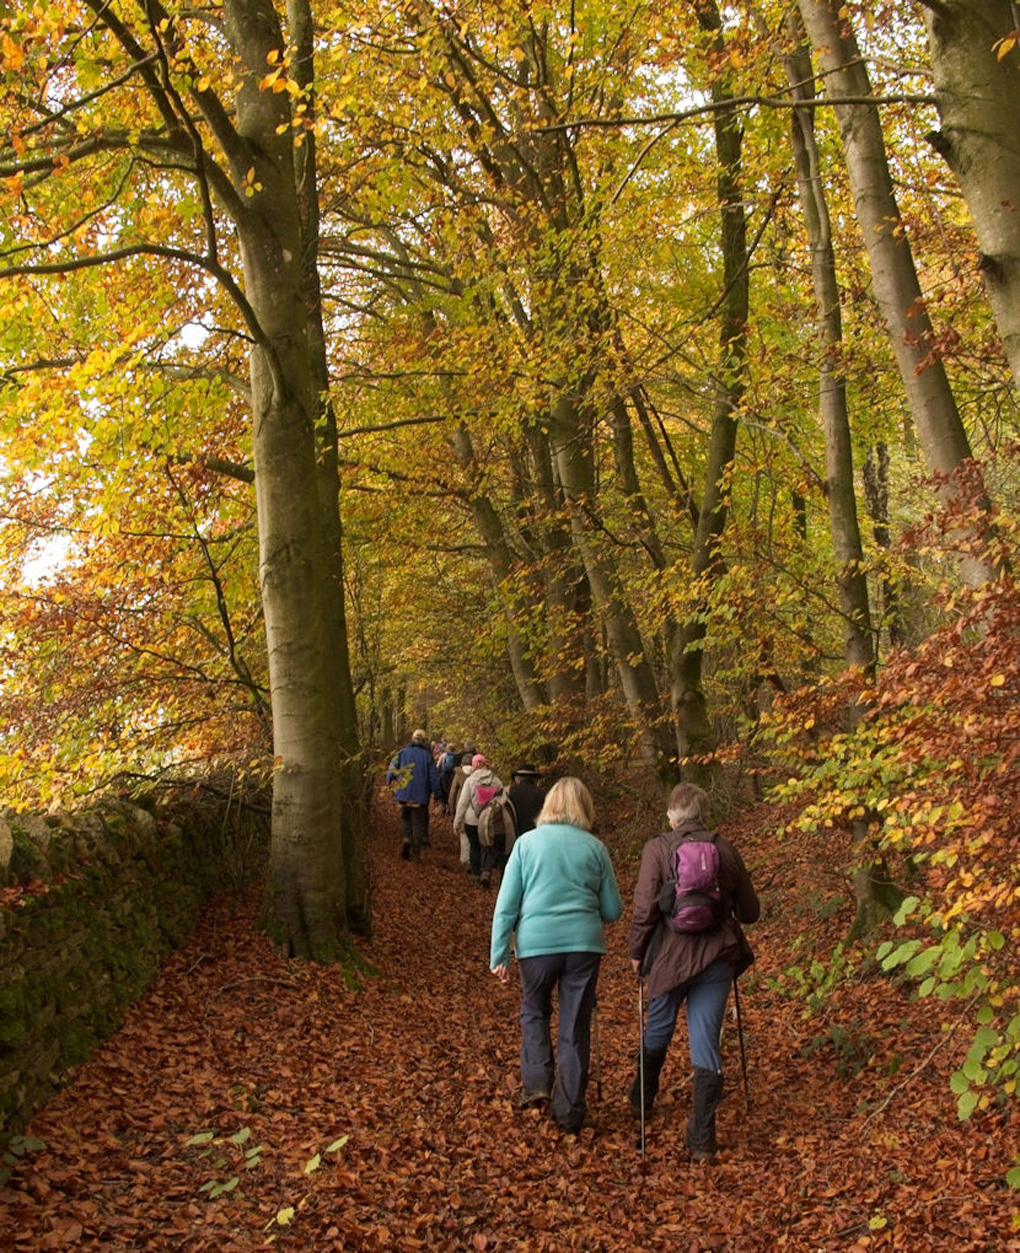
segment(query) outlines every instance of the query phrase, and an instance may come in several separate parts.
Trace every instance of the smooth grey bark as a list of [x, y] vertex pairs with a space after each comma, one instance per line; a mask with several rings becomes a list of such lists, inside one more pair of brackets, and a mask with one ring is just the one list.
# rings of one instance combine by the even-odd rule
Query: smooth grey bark
[[543, 669], [550, 703], [582, 704], [589, 694], [590, 662], [595, 653], [591, 638], [591, 597], [584, 572], [572, 543], [564, 500], [555, 478], [547, 426], [532, 421], [523, 433], [528, 454], [516, 476], [514, 501], [528, 560], [536, 569], [532, 577], [545, 606], [546, 638]]
[[[502, 605], [506, 619], [508, 656], [516, 686], [525, 710], [536, 709], [544, 703], [545, 694], [526, 649], [525, 641], [513, 624], [513, 610], [503, 590], [504, 584], [514, 573], [514, 555], [499, 515], [488, 496], [481, 491], [473, 491], [470, 496], [469, 507], [476, 527], [486, 547], [493, 574], [497, 595]], [[470, 435], [465, 426], [460, 425], [454, 435], [454, 449], [459, 465], [471, 477], [477, 469], [478, 462]]]
[[928, 137], [957, 177], [971, 214], [980, 248], [980, 269], [1015, 382], [1020, 387], [1020, 130], [1020, 51], [1015, 47], [1000, 56], [999, 42], [1020, 28], [1018, 6], [1010, 0], [922, 0], [942, 129]]
[[558, 477], [566, 499], [575, 547], [580, 555], [621, 688], [636, 732], [640, 754], [666, 784], [675, 773], [675, 753], [661, 715], [661, 703], [652, 668], [645, 655], [644, 645], [633, 610], [624, 593], [617, 565], [605, 555], [600, 539], [593, 457], [591, 453], [591, 415], [577, 399], [563, 392], [554, 406], [551, 442]]
[[236, 98], [233, 135], [218, 115], [213, 120], [226, 153], [233, 185], [239, 192], [252, 169], [257, 187], [253, 196], [238, 195], [233, 212], [244, 272], [245, 296], [261, 333], [251, 352], [254, 466], [259, 533], [259, 576], [268, 646], [275, 760], [271, 851], [267, 887], [269, 932], [291, 953], [329, 961], [339, 955], [347, 925], [345, 873], [341, 840], [342, 804], [338, 751], [339, 718], [329, 626], [333, 623], [317, 464], [316, 423], [320, 412], [308, 328], [309, 294], [302, 261], [305, 239], [294, 164], [288, 95], [259, 89], [270, 52], [281, 54], [285, 46], [278, 15], [270, 0], [224, 0], [225, 32], [244, 82]]
[[[750, 294], [746, 219], [741, 182], [743, 132], [735, 108], [726, 104], [732, 93], [721, 75], [713, 84], [715, 142], [718, 165], [717, 181], [720, 207], [720, 243], [722, 258], [720, 327], [719, 334], [720, 355], [713, 384], [714, 400], [705, 482], [697, 518], [692, 557], [692, 572], [695, 583], [722, 568], [720, 546], [729, 511], [731, 477], [736, 453], [739, 409], [745, 386], [746, 341]], [[669, 659], [671, 707], [680, 759], [702, 757], [714, 750], [716, 738], [709, 714], [703, 683], [704, 642], [707, 632], [707, 601], [676, 632]], [[719, 12], [713, 1], [696, 0], [695, 7], [701, 28], [714, 35], [718, 50], [724, 50]], [[684, 772], [698, 780], [711, 773], [695, 761]]]
[[[844, 657], [848, 665], [873, 674], [876, 658], [854, 480], [854, 465], [845, 376], [840, 362], [843, 346], [842, 317], [829, 213], [814, 127], [814, 109], [806, 106], [793, 112], [791, 130], [800, 199], [807, 231], [818, 323], [821, 336], [819, 402], [826, 452], [828, 510], [844, 629]], [[795, 47], [785, 58], [792, 96], [809, 107], [815, 98], [814, 80], [809, 51], [803, 43], [801, 25], [791, 16], [787, 25]]]
[[[847, 15], [836, 0], [798, 0], [799, 10], [822, 73], [827, 99], [831, 102], [839, 125], [855, 209], [869, 259], [873, 286], [928, 467], [949, 481], [943, 494], [950, 500], [958, 494], [952, 478], [972, 459], [971, 448], [940, 355], [920, 287], [908, 237], [904, 231], [889, 169], [881, 124], [876, 105], [855, 102], [871, 94], [869, 77]], [[988, 564], [967, 551], [984, 534], [972, 531], [961, 537], [963, 578], [975, 586], [995, 574]]]
[[[360, 742], [347, 627], [343, 541], [339, 502], [340, 481], [336, 414], [329, 398], [330, 384], [319, 268], [320, 217], [316, 135], [309, 127], [295, 153], [295, 183], [303, 237], [302, 266], [306, 297], [311, 376], [316, 408], [317, 477], [326, 578], [325, 625], [328, 661], [331, 668], [330, 689], [335, 695], [328, 708], [335, 721], [336, 755], [341, 791], [340, 834], [344, 871], [344, 886], [348, 920], [353, 929], [366, 934], [370, 929], [369, 887], [364, 842], [368, 805], [366, 794], [367, 774]], [[293, 73], [305, 93], [306, 115], [311, 121], [315, 113], [314, 24], [309, 0], [287, 0], [289, 32], [296, 51]]]

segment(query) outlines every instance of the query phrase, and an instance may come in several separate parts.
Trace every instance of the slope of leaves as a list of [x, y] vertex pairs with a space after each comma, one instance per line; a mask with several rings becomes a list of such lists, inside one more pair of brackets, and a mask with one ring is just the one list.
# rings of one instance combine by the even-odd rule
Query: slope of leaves
[[[953, 1083], [962, 1116], [993, 1103], [998, 1092], [1015, 1099], [1020, 1068], [1020, 1021], [1015, 952], [1020, 933], [1020, 896], [1018, 892], [1017, 775], [1020, 681], [1015, 643], [1020, 607], [1015, 577], [1007, 576], [975, 593], [942, 598], [946, 622], [913, 651], [896, 655], [872, 688], [853, 693], [860, 681], [849, 677], [825, 690], [806, 690], [778, 708], [770, 724], [789, 776], [776, 793], [799, 800], [796, 825], [807, 833], [856, 818], [870, 825], [872, 854], [879, 850], [909, 894], [895, 918], [900, 934], [883, 937], [876, 954], [888, 970], [899, 968], [918, 982], [920, 994], [944, 1006], [934, 1012], [949, 1017], [955, 1004], [966, 1002], [971, 1048]], [[841, 713], [855, 696], [866, 701], [867, 710], [853, 733], [843, 730]]]
[[[729, 1020], [723, 1037], [729, 1087], [718, 1117], [723, 1151], [716, 1167], [692, 1166], [681, 1144], [690, 1093], [683, 1030], [679, 1029], [643, 1166], [626, 1100], [638, 1027], [636, 988], [625, 957], [625, 922], [610, 928], [598, 1017], [600, 1063], [590, 1085], [591, 1121], [577, 1137], [563, 1135], [538, 1111], [517, 1111], [518, 996], [486, 973], [491, 896], [468, 888], [447, 819], [433, 819], [433, 843], [420, 866], [399, 861], [393, 812], [380, 805], [372, 844], [377, 932], [363, 953], [379, 972], [352, 988], [338, 970], [284, 963], [253, 928], [259, 893], [214, 902], [190, 942], [166, 963], [144, 1000], [127, 1012], [122, 1028], [33, 1121], [14, 1172], [0, 1192], [11, 1249], [189, 1250], [438, 1248], [497, 1249], [1016, 1249], [1015, 1196], [1003, 1181], [1020, 1143], [1020, 1118], [1014, 1104], [958, 1123], [946, 1079], [960, 1052], [954, 1033], [940, 1031], [925, 1007], [877, 973], [852, 978], [810, 1018], [800, 998], [783, 995], [781, 974], [803, 954], [825, 953], [849, 922], [845, 885], [831, 870], [845, 854], [838, 831], [827, 848], [774, 841], [775, 815], [759, 811], [730, 825], [763, 891], [764, 917], [753, 933], [759, 961], [741, 985], [741, 1006], [752, 1108], [745, 1110], [737, 1034]], [[627, 897], [655, 803], [632, 796], [600, 819]]]

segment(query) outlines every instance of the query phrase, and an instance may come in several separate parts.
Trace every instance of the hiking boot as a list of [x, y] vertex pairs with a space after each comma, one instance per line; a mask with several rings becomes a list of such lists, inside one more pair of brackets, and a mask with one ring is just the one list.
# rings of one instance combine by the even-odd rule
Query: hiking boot
[[[646, 1116], [650, 1113], [659, 1089], [659, 1078], [666, 1056], [667, 1049], [653, 1050], [646, 1050], [644, 1052], [644, 1112]], [[641, 1061], [640, 1056], [637, 1060], [637, 1071], [628, 1094], [628, 1100], [635, 1117], [641, 1117]]]
[[409, 860], [411, 855], [411, 846], [409, 842], [406, 841], [402, 843], [401, 852], [401, 858], [404, 860]]
[[488, 890], [490, 887], [490, 876], [489, 872], [482, 872], [482, 873], [479, 879], [479, 885], [484, 889]]
[[685, 1130], [684, 1142], [695, 1162], [712, 1162], [717, 1152], [716, 1129], [716, 1110], [723, 1091], [723, 1075], [719, 1072], [695, 1066], [693, 1086], [693, 1108]]
[[551, 1099], [551, 1093], [547, 1090], [537, 1090], [530, 1092], [525, 1091], [518, 1100], [519, 1108], [524, 1109], [534, 1106], [545, 1104]]

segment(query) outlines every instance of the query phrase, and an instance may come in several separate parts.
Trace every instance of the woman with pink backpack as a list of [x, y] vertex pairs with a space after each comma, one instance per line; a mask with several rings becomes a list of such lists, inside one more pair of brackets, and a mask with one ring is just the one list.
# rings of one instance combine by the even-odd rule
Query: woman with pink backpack
[[471, 772], [464, 782], [458, 795], [453, 825], [456, 833], [466, 833], [469, 845], [469, 870], [472, 881], [486, 889], [490, 886], [492, 866], [488, 850], [482, 847], [478, 834], [479, 815], [481, 811], [504, 787], [482, 754], [475, 754], [471, 762]]

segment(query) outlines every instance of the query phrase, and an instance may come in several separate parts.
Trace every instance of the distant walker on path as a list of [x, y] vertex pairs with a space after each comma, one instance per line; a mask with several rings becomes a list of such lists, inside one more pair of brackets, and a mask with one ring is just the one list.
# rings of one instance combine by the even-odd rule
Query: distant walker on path
[[386, 781], [400, 807], [401, 837], [401, 855], [405, 860], [410, 858], [419, 859], [422, 846], [428, 841], [430, 798], [442, 802], [440, 779], [426, 732], [422, 730], [415, 730], [410, 744], [399, 751], [389, 763]]

